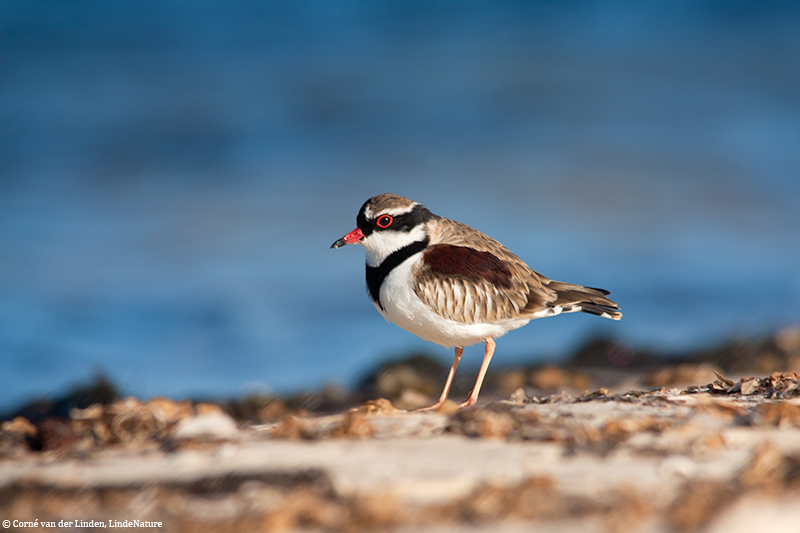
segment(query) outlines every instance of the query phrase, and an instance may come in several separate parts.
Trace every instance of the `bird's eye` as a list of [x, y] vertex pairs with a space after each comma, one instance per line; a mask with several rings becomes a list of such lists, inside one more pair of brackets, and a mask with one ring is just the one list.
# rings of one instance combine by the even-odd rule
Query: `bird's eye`
[[386, 215], [382, 215], [377, 219], [376, 223], [378, 227], [383, 229], [387, 228], [392, 224], [393, 220], [392, 216]]

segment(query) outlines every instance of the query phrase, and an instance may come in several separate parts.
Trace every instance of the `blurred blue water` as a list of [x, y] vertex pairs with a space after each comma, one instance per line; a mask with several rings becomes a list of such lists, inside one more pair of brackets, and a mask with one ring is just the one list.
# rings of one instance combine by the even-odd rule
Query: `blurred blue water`
[[[499, 340], [497, 363], [562, 357], [593, 334], [609, 334], [641, 346], [665, 350], [693, 349], [736, 335], [760, 334], [800, 321], [800, 7], [790, 2], [508, 2], [154, 2], [109, 2], [0, 3], [0, 407], [56, 392], [102, 369], [127, 392], [141, 396], [239, 394], [252, 390], [306, 390], [330, 381], [347, 384], [384, 358], [423, 348], [449, 362], [450, 354], [382, 321], [365, 295], [362, 249], [328, 250], [330, 243], [354, 227], [355, 213], [367, 197], [389, 190], [425, 203], [433, 212], [473, 225], [497, 238], [537, 270], [554, 279], [608, 288], [625, 312], [621, 323], [574, 315], [536, 322]], [[480, 347], [465, 352], [476, 360]]]

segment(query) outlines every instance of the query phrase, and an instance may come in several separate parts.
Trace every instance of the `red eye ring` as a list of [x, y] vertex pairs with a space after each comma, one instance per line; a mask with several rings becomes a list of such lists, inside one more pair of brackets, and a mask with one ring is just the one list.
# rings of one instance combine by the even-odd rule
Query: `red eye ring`
[[380, 228], [384, 229], [389, 227], [392, 223], [393, 222], [393, 218], [389, 215], [382, 215], [376, 220], [376, 225]]

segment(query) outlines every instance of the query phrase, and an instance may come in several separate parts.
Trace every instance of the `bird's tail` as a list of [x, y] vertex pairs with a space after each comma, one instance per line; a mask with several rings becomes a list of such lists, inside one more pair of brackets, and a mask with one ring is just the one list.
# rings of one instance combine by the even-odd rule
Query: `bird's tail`
[[583, 312], [615, 320], [620, 320], [622, 315], [616, 302], [607, 297], [609, 291], [601, 289], [554, 281], [548, 283], [548, 288], [556, 290], [557, 299], [548, 305], [554, 308], [560, 308], [560, 313]]

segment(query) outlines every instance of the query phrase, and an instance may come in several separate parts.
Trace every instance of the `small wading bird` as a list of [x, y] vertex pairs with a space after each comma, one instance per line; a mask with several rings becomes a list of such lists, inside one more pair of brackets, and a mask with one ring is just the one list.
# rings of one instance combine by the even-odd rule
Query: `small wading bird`
[[553, 281], [533, 270], [497, 241], [466, 225], [434, 214], [417, 202], [389, 193], [372, 197], [363, 204], [356, 218], [357, 228], [332, 244], [331, 248], [358, 243], [366, 248], [366, 283], [372, 302], [384, 318], [423, 339], [448, 348], [455, 347], [455, 357], [439, 401], [425, 410], [435, 410], [445, 402], [465, 346], [485, 341], [485, 353], [475, 385], [467, 400], [460, 407], [475, 405], [495, 347], [494, 339], [523, 326], [533, 319], [578, 311], [616, 320], [622, 316], [616, 303], [609, 298], [606, 290]]

